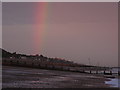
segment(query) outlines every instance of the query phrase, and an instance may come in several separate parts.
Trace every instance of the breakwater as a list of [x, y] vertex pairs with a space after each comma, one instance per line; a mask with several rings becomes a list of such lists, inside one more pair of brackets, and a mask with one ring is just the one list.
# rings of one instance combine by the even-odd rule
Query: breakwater
[[73, 66], [75, 67], [65, 64], [61, 64], [63, 65], [56, 63], [44, 62], [43, 60], [42, 62], [39, 60], [25, 59], [17, 59], [3, 58], [2, 61], [2, 65], [6, 65], [15, 66], [23, 67], [38, 68], [42, 69], [55, 70], [65, 71], [76, 72], [82, 73], [95, 74], [101, 74], [110, 75], [115, 74], [115, 72], [114, 74], [110, 68], [100, 67], [86, 67], [80, 66], [82, 67], [77, 67]]

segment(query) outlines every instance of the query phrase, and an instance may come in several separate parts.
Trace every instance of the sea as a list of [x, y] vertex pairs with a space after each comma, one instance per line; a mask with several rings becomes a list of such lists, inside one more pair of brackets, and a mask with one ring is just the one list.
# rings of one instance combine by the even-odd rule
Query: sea
[[118, 68], [114, 68], [113, 67], [112, 72], [116, 74], [113, 74], [117, 77], [112, 79], [110, 78], [109, 77], [110, 81], [105, 81], [105, 83], [111, 85], [111, 87], [116, 87], [120, 88], [120, 79], [118, 75], [118, 72], [120, 72], [120, 67]]

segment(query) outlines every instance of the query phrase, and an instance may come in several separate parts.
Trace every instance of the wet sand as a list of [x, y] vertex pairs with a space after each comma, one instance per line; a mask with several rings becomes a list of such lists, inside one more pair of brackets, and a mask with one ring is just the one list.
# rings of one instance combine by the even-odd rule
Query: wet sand
[[2, 87], [5, 88], [109, 88], [110, 86], [106, 84], [105, 83], [106, 80], [109, 80], [103, 76], [97, 75], [88, 74], [72, 72], [59, 71], [51, 70], [38, 69], [18, 67], [7, 66], [3, 66], [2, 69], [2, 76], [3, 74], [2, 79], [3, 79], [2, 83]]

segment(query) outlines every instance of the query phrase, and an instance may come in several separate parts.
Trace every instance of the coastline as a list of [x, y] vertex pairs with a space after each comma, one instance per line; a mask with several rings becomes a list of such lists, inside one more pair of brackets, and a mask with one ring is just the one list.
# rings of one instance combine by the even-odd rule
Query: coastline
[[109, 84], [105, 84], [105, 81], [109, 81], [110, 80], [102, 75], [97, 75], [81, 73], [71, 72], [60, 71], [50, 70], [36, 69], [21, 67], [16, 67], [18, 68], [11, 66], [3, 66], [3, 75], [2, 79], [3, 77], [3, 83], [2, 81], [3, 88], [111, 88]]

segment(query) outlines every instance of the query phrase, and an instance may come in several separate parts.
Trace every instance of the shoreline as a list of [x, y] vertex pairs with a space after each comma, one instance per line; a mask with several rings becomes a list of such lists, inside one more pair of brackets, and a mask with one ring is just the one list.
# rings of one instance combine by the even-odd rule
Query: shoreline
[[109, 81], [109, 79], [104, 77], [105, 76], [89, 74], [81, 73], [72, 72], [60, 71], [51, 70], [37, 69], [33, 68], [33, 69], [23, 67], [3, 66], [3, 88], [111, 88], [110, 85], [106, 84], [105, 85], [105, 81]]
[[76, 66], [72, 66], [60, 65], [53, 63], [55, 64], [52, 63], [42, 62], [39, 60], [34, 60], [28, 59], [30, 60], [24, 59], [3, 59], [2, 62], [3, 67], [4, 65], [7, 66], [9, 66], [21, 67], [34, 68], [42, 69], [51, 70], [63, 71], [74, 72], [82, 73], [91, 74], [97, 74], [112, 75], [113, 74], [110, 68], [106, 67], [107, 68], [103, 67], [97, 67], [93, 66], [89, 67], [85, 66], [78, 66], [80, 67]]
[[119, 84], [120, 85], [119, 79], [120, 81], [120, 78], [116, 78], [118, 77], [115, 78], [111, 79], [113, 78], [109, 78], [110, 81], [105, 81], [105, 83], [110, 85], [110, 87], [119, 88], [120, 88]]

